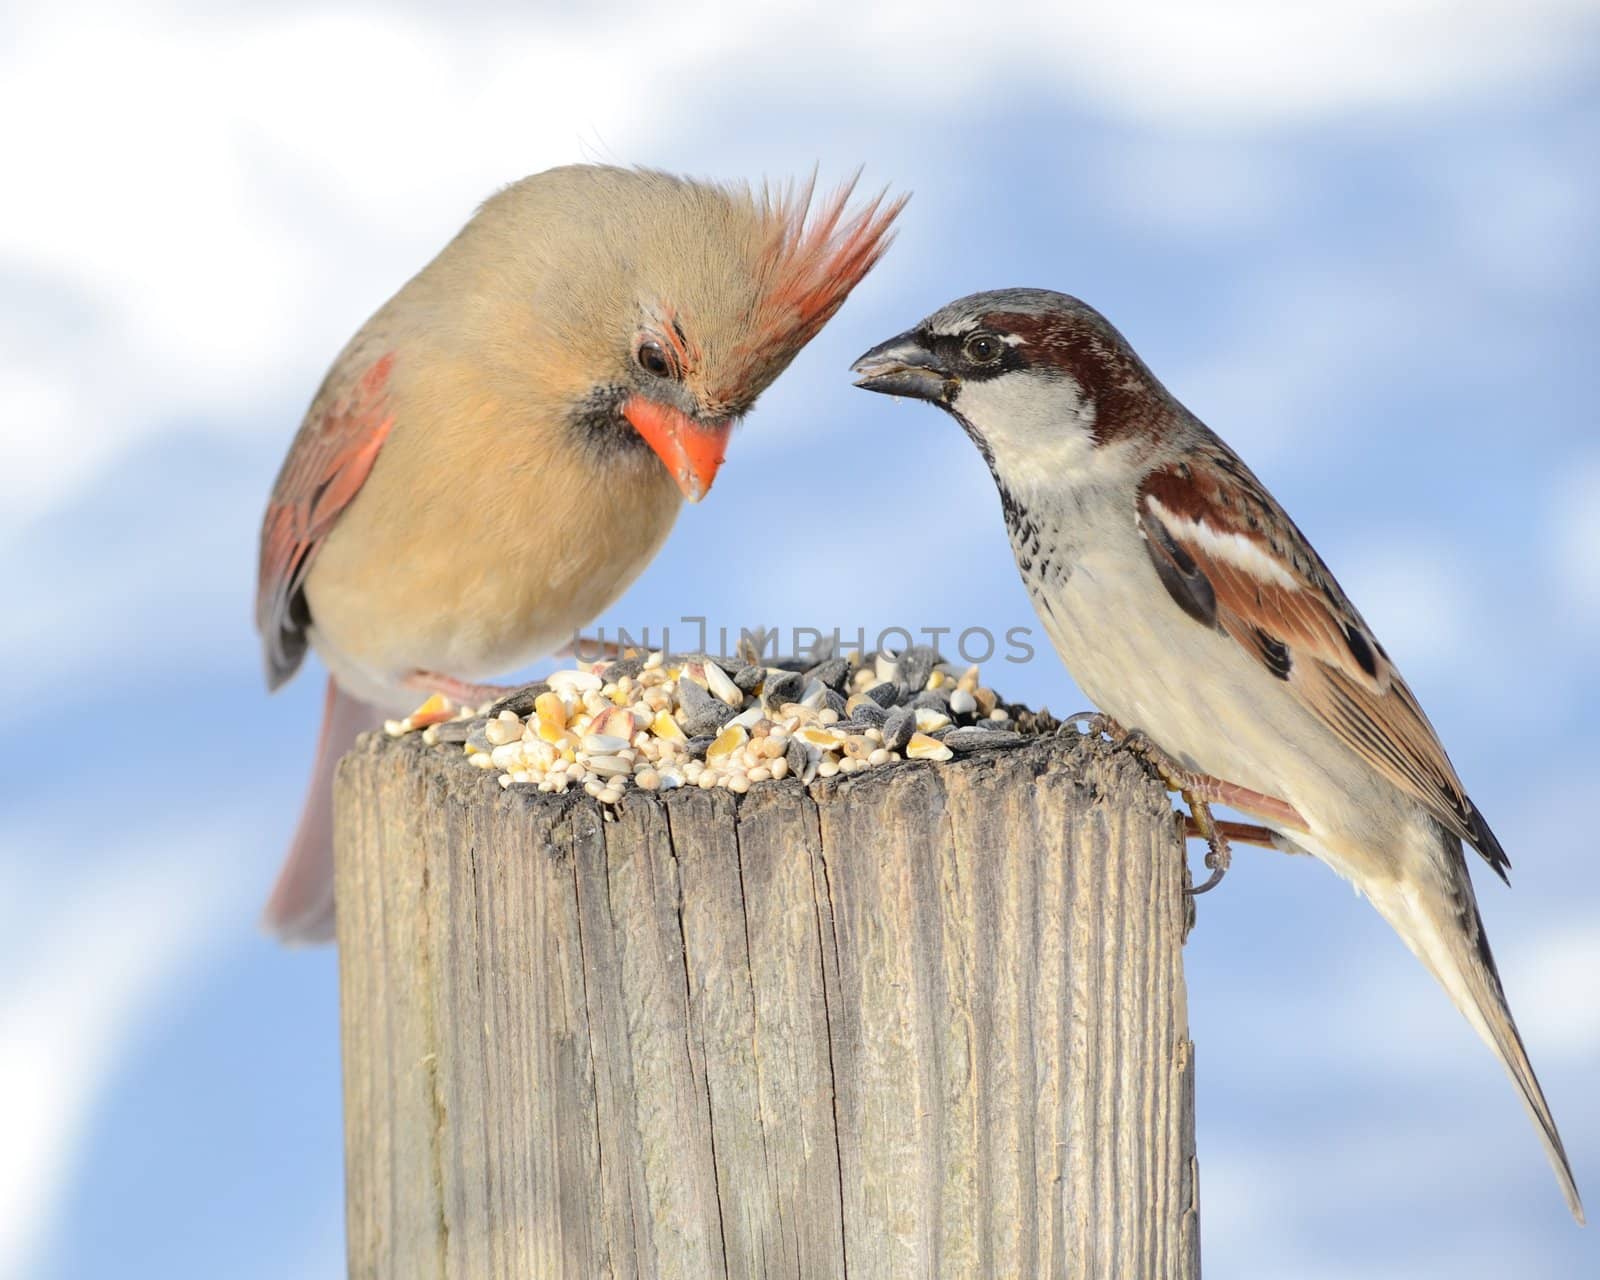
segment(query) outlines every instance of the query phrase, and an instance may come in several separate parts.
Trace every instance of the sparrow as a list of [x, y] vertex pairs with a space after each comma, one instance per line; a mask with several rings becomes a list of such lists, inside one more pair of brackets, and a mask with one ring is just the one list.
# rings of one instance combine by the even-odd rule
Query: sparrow
[[1081, 300], [1042, 289], [1007, 289], [963, 297], [867, 352], [852, 366], [862, 389], [932, 401], [956, 419], [991, 469], [1022, 580], [1057, 652], [1084, 693], [1110, 718], [1115, 734], [1137, 732], [1167, 758], [1193, 810], [1220, 801], [1261, 821], [1239, 831], [1259, 843], [1320, 858], [1367, 897], [1439, 983], [1512, 1077], [1535, 1124], [1574, 1217], [1583, 1222], [1581, 1202], [1561, 1140], [1513, 1019], [1481, 920], [1463, 851], [1465, 841], [1505, 880], [1508, 857], [1464, 788], [1429, 721], [1382, 645], [1303, 534], [1232, 449], [1173, 397], [1112, 325]]
[[524, 178], [489, 198], [457, 235], [362, 326], [334, 362], [295, 436], [272, 490], [261, 529], [256, 617], [270, 689], [283, 685], [313, 648], [330, 673], [307, 806], [264, 914], [267, 928], [288, 941], [327, 940], [334, 927], [331, 797], [333, 766], [357, 735], [433, 693], [472, 703], [498, 692], [478, 681], [532, 662], [567, 641], [622, 593], [658, 552], [684, 500], [698, 502], [712, 486], [735, 423], [830, 318], [885, 251], [905, 197], [848, 208], [853, 180], [812, 212], [812, 185], [773, 192], [618, 167], [566, 166]]

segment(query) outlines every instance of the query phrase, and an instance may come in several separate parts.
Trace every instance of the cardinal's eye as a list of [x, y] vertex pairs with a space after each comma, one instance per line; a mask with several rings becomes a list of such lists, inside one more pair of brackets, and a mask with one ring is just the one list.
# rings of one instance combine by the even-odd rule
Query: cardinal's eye
[[641, 368], [654, 376], [662, 378], [677, 378], [677, 372], [674, 362], [659, 344], [650, 340], [644, 340], [636, 347], [635, 360]]
[[964, 346], [964, 354], [970, 362], [981, 365], [992, 363], [1000, 358], [1004, 350], [1002, 341], [992, 334], [978, 333], [968, 338]]

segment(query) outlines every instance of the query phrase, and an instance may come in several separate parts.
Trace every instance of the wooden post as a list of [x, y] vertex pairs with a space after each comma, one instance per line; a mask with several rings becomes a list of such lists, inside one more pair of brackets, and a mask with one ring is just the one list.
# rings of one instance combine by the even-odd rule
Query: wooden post
[[1186, 912], [1180, 830], [1162, 790], [1130, 756], [1070, 734], [942, 764], [903, 763], [803, 787], [792, 779], [737, 796], [725, 791], [630, 792], [611, 822], [589, 798], [527, 795], [416, 739], [366, 738], [341, 765], [337, 797], [339, 938], [343, 1017], [350, 1275], [363, 1278], [684, 1278], [1197, 1277], [1199, 1272], [1192, 1055], [1180, 953]]

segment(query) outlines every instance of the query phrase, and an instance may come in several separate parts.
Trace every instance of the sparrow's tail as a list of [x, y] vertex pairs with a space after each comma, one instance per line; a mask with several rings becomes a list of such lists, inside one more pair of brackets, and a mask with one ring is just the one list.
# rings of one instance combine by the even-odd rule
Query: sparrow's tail
[[315, 943], [331, 941], [334, 935], [334, 879], [332, 809], [333, 778], [336, 765], [360, 733], [382, 724], [382, 713], [340, 689], [330, 676], [326, 694], [323, 720], [309, 789], [299, 825], [264, 912], [262, 925], [284, 942]]
[[1579, 1224], [1585, 1223], [1583, 1207], [1558, 1130], [1513, 1019], [1482, 924], [1458, 839], [1440, 832], [1446, 844], [1442, 861], [1435, 861], [1428, 876], [1371, 893], [1374, 904], [1443, 987], [1455, 1005], [1494, 1052], [1517, 1087], [1538, 1132], [1572, 1213]]

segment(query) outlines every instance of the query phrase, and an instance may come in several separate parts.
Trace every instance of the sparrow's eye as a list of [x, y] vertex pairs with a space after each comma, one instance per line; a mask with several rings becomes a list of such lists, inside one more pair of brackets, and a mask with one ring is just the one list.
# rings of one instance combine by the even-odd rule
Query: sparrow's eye
[[656, 377], [674, 379], [678, 376], [676, 365], [660, 344], [652, 340], [646, 339], [640, 341], [635, 351], [635, 360], [642, 369]]
[[1003, 353], [1004, 347], [1000, 339], [992, 334], [976, 333], [967, 339], [963, 349], [966, 358], [974, 364], [982, 365], [992, 363], [999, 359]]

